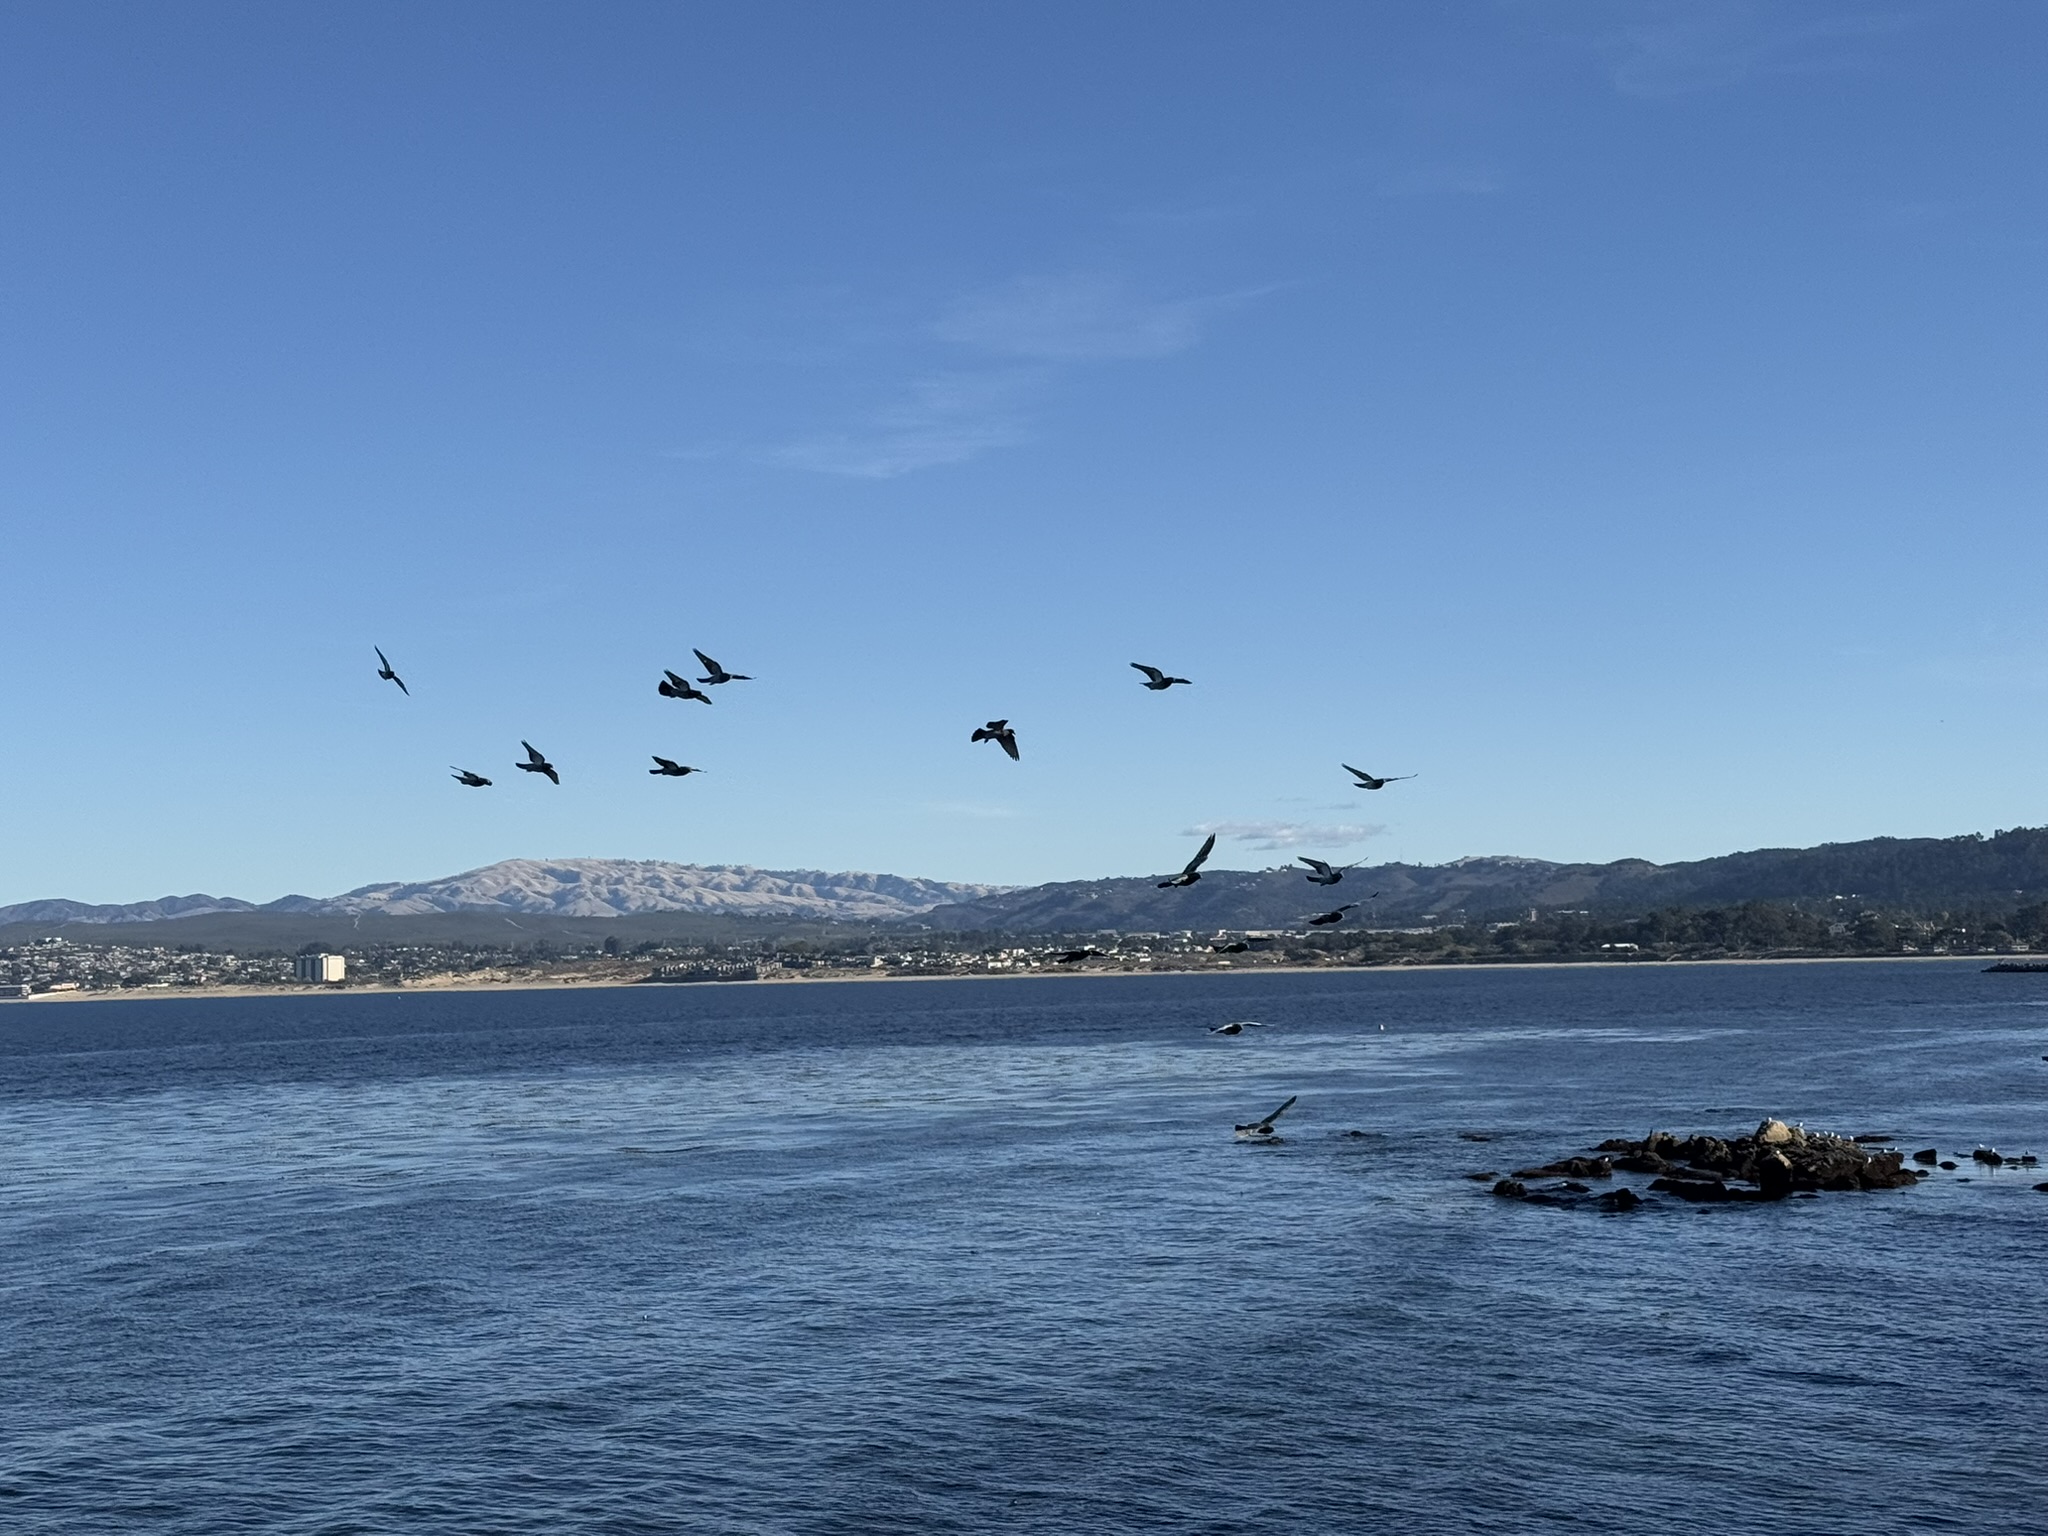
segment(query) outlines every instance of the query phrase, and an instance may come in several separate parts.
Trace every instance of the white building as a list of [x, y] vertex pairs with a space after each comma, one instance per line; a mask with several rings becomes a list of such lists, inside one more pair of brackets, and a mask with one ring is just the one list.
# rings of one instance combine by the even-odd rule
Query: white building
[[346, 970], [345, 957], [338, 955], [321, 953], [317, 954], [300, 954], [295, 961], [295, 976], [299, 981], [327, 984], [340, 983], [345, 980]]

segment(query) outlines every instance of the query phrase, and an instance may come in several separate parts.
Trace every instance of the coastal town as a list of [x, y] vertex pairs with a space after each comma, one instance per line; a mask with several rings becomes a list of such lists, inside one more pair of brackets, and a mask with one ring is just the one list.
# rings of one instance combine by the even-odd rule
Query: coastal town
[[1818, 919], [1759, 903], [1744, 907], [1604, 922], [1578, 912], [1531, 914], [1527, 920], [1322, 933], [1281, 930], [1080, 933], [1037, 936], [927, 933], [851, 928], [844, 936], [699, 944], [602, 940], [493, 946], [459, 942], [376, 942], [329, 951], [309, 943], [298, 952], [237, 952], [172, 941], [163, 924], [121, 925], [119, 941], [98, 943], [49, 934], [0, 948], [0, 999], [22, 1000], [193, 993], [596, 986], [1069, 974], [1109, 974], [1533, 963], [1636, 964], [1699, 960], [2028, 955], [2042, 937], [2030, 925], [1980, 919], [1959, 921], [1865, 912], [1850, 921]]

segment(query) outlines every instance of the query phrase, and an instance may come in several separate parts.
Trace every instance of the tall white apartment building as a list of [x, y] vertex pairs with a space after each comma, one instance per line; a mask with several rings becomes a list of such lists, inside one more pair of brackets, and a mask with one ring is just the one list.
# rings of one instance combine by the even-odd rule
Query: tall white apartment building
[[298, 981], [319, 983], [339, 983], [345, 981], [346, 969], [345, 957], [338, 955], [321, 953], [317, 954], [301, 954], [295, 958], [295, 976]]

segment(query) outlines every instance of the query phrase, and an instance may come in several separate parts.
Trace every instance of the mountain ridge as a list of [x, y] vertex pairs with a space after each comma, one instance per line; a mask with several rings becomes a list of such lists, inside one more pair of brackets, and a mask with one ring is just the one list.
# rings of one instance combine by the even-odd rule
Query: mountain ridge
[[1659, 907], [1829, 901], [1895, 908], [2006, 906], [2048, 899], [2048, 827], [1943, 838], [1880, 838], [1803, 848], [1759, 849], [1664, 865], [1641, 859], [1572, 863], [1511, 855], [1470, 855], [1441, 865], [1361, 865], [1334, 888], [1309, 885], [1296, 865], [1254, 872], [1210, 868], [1193, 887], [1161, 892], [1149, 875], [1012, 887], [875, 874], [610, 859], [506, 860], [426, 882], [376, 882], [333, 897], [286, 896], [265, 904], [197, 893], [126, 904], [33, 901], [0, 908], [0, 925], [57, 924], [107, 927], [233, 914], [400, 918], [472, 913], [598, 920], [666, 913], [755, 919], [900, 924], [951, 931], [1058, 932], [1271, 928], [1291, 927], [1313, 912], [1356, 901], [1372, 921], [1399, 924], [1505, 920], [1534, 910], [1583, 910], [1602, 916], [1637, 915]]
[[114, 926], [224, 913], [277, 913], [313, 916], [413, 916], [458, 912], [493, 912], [593, 918], [669, 912], [876, 922], [912, 917], [940, 905], [997, 894], [1007, 887], [858, 872], [759, 869], [751, 866], [698, 866], [665, 861], [567, 858], [547, 860], [511, 859], [424, 882], [376, 882], [329, 898], [289, 895], [265, 904], [199, 894], [126, 904], [89, 904], [63, 900], [41, 900], [0, 907], [0, 924], [65, 923]]

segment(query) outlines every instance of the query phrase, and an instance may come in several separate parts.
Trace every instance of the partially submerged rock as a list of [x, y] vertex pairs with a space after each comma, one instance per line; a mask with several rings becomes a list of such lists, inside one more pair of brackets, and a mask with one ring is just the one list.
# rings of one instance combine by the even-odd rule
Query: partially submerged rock
[[1569, 1157], [1541, 1166], [1516, 1171], [1514, 1176], [1519, 1179], [1550, 1177], [1569, 1178], [1609, 1178], [1613, 1172], [1613, 1163], [1608, 1157]]
[[[1815, 1131], [1777, 1119], [1766, 1119], [1751, 1133], [1732, 1138], [1653, 1131], [1639, 1142], [1617, 1137], [1601, 1142], [1593, 1155], [1571, 1156], [1520, 1170], [1492, 1185], [1495, 1196], [1547, 1204], [1593, 1203], [1610, 1210], [1630, 1210], [1643, 1201], [1633, 1188], [1616, 1188], [1590, 1202], [1577, 1199], [1591, 1190], [1576, 1180], [1609, 1178], [1617, 1172], [1653, 1175], [1649, 1190], [1692, 1204], [1774, 1202], [1794, 1195], [1910, 1187], [1929, 1175], [1925, 1168], [1908, 1168], [1904, 1151], [1877, 1148], [1895, 1137], [1848, 1137]], [[1549, 1178], [1565, 1182], [1533, 1190], [1526, 1181]], [[1921, 1164], [1936, 1160], [1933, 1148], [1913, 1155]]]

